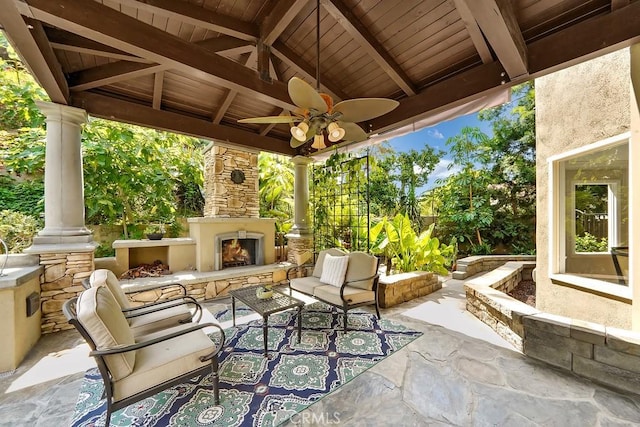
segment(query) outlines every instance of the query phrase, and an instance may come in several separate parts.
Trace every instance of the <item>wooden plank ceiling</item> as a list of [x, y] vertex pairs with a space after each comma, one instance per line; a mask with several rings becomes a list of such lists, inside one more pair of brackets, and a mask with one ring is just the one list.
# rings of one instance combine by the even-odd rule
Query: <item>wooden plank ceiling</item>
[[[295, 108], [287, 93], [287, 81], [295, 75], [316, 86], [316, 0], [0, 0], [0, 26], [54, 102], [83, 108], [93, 115], [289, 155], [310, 153], [305, 145], [298, 152], [290, 147], [288, 125], [238, 124], [238, 118], [285, 114]], [[400, 106], [394, 111], [360, 125], [371, 134], [389, 131], [533, 78], [640, 41], [640, 0], [320, 0], [320, 80], [322, 90], [338, 100], [365, 97], [384, 97], [399, 100]]]

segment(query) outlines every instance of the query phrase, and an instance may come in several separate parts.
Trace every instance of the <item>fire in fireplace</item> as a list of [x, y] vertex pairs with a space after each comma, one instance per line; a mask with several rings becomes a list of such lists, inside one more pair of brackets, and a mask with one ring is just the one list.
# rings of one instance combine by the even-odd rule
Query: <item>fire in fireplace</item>
[[256, 248], [256, 239], [234, 239], [222, 240], [222, 268], [234, 267], [239, 266], [253, 265], [254, 263]]
[[237, 232], [223, 233], [215, 235], [214, 253], [215, 261], [214, 270], [221, 270], [227, 268], [254, 265], [259, 266], [264, 264], [264, 234], [242, 231]]

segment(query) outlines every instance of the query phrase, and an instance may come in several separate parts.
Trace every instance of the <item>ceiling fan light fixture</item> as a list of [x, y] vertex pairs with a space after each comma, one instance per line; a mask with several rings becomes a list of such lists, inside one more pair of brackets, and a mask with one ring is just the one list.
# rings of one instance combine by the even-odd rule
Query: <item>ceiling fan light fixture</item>
[[345, 130], [338, 125], [337, 123], [333, 122], [329, 124], [328, 129], [328, 137], [329, 141], [333, 142], [337, 142], [343, 139], [345, 135]]
[[301, 142], [306, 142], [307, 138], [306, 134], [309, 129], [308, 125], [306, 122], [302, 122], [295, 126], [291, 127], [290, 131], [293, 137], [297, 140]]
[[323, 134], [316, 134], [314, 137], [313, 145], [312, 143], [311, 147], [319, 150], [327, 147], [324, 141], [324, 137]]

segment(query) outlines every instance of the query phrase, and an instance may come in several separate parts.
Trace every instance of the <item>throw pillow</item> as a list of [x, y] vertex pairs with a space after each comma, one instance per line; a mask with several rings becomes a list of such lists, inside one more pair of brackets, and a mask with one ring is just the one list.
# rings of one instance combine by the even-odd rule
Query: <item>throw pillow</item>
[[344, 282], [349, 260], [348, 256], [333, 256], [326, 253], [324, 260], [321, 273], [320, 282], [338, 287], [341, 287]]

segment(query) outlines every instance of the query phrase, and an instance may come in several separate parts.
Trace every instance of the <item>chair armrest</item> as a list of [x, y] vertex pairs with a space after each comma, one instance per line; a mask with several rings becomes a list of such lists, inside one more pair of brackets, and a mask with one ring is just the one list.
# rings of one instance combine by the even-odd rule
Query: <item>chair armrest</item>
[[[122, 311], [126, 318], [131, 318], [145, 315], [151, 313], [183, 305], [187, 305], [191, 304], [195, 306], [196, 310], [196, 313], [202, 313], [202, 307], [193, 297], [189, 296], [185, 297], [180, 297], [163, 301], [159, 301], [142, 306], [123, 309]], [[162, 306], [158, 305], [162, 304]]]
[[185, 296], [187, 295], [187, 290], [185, 286], [179, 283], [170, 283], [172, 284], [156, 285], [158, 286], [147, 287], [143, 289], [132, 290], [124, 291], [125, 294], [132, 294], [139, 293], [151, 290], [160, 289], [165, 289], [173, 287], [178, 287], [182, 289], [182, 295]]
[[343, 287], [349, 284], [350, 283], [352, 283], [364, 281], [371, 280], [375, 279], [379, 277], [379, 273], [376, 273], [375, 275], [368, 277], [356, 280], [349, 281], [345, 281], [342, 286]]
[[200, 358], [201, 361], [209, 360], [214, 356], [219, 353], [223, 346], [226, 338], [223, 330], [219, 325], [211, 323], [205, 323], [196, 325], [162, 336], [150, 340], [144, 341], [130, 345], [122, 345], [98, 350], [94, 350], [89, 353], [90, 356], [101, 356], [117, 354], [133, 351], [175, 338], [195, 331], [207, 327], [214, 327], [220, 330], [221, 338], [220, 343], [214, 347], [216, 347], [213, 352]]

